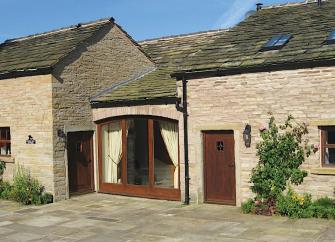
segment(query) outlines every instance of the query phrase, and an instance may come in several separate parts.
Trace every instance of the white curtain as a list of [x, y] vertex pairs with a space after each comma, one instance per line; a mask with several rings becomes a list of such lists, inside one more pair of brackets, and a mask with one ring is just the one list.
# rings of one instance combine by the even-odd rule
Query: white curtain
[[119, 183], [122, 181], [118, 177], [118, 166], [121, 160], [122, 152], [122, 130], [119, 122], [113, 122], [113, 123], [103, 126], [102, 133], [103, 143], [104, 141], [102, 154], [104, 158], [104, 162], [103, 171], [104, 182], [109, 183]]
[[179, 171], [178, 160], [178, 126], [176, 123], [161, 121], [159, 122], [160, 126], [160, 130], [165, 144], [170, 157], [175, 167], [174, 176], [174, 188], [178, 188], [178, 177]]

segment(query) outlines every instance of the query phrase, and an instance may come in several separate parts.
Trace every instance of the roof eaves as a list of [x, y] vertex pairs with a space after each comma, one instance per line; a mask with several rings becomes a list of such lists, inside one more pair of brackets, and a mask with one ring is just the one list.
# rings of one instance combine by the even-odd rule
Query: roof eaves
[[37, 67], [39, 68], [34, 68], [18, 70], [5, 72], [0, 73], [0, 80], [14, 78], [22, 77], [26, 76], [41, 75], [50, 74], [52, 71], [52, 67]]
[[131, 100], [114, 100], [97, 102], [91, 103], [92, 108], [116, 107], [129, 106], [148, 105], [160, 105], [164, 104], [166, 105], [171, 104], [175, 104], [176, 102], [179, 98], [176, 96], [166, 96], [164, 97], [146, 98], [142, 98]]
[[180, 80], [184, 78], [190, 79], [205, 78], [219, 76], [223, 76], [236, 75], [246, 73], [266, 72], [273, 71], [291, 70], [312, 68], [319, 67], [324, 67], [335, 66], [335, 59], [329, 59], [325, 60], [312, 60], [296, 62], [296, 61], [277, 64], [271, 64], [259, 66], [255, 66], [237, 67], [228, 69], [218, 68], [200, 69], [196, 69], [182, 70], [171, 73], [171, 77]]

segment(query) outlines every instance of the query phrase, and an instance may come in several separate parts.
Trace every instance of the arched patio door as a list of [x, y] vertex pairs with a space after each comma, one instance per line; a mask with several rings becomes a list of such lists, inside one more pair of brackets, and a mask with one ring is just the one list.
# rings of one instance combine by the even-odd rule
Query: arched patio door
[[116, 119], [98, 124], [99, 146], [99, 192], [164, 199], [173, 200], [180, 200], [179, 177], [179, 157], [178, 124], [176, 121], [151, 117], [135, 116], [137, 117], [125, 117], [121, 119]]

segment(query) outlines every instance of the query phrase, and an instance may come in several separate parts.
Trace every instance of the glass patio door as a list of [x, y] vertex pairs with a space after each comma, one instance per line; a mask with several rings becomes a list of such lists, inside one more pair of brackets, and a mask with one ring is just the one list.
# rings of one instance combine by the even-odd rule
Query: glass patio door
[[101, 192], [157, 198], [176, 200], [180, 200], [179, 177], [179, 153], [178, 130], [178, 123], [174, 121], [149, 118], [141, 116], [139, 117], [133, 117], [110, 121], [99, 125], [99, 183]]

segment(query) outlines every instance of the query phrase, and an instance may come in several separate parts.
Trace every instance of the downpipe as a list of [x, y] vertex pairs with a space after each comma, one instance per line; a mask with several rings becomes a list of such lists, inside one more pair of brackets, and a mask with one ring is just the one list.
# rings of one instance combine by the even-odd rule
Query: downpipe
[[189, 163], [188, 142], [188, 115], [187, 94], [187, 81], [185, 77], [183, 77], [182, 80], [182, 106], [180, 106], [180, 101], [177, 101], [176, 106], [177, 110], [183, 113], [184, 134], [184, 153], [185, 173], [185, 195], [184, 202], [185, 206], [190, 204], [189, 187], [189, 183], [190, 179], [189, 174]]

